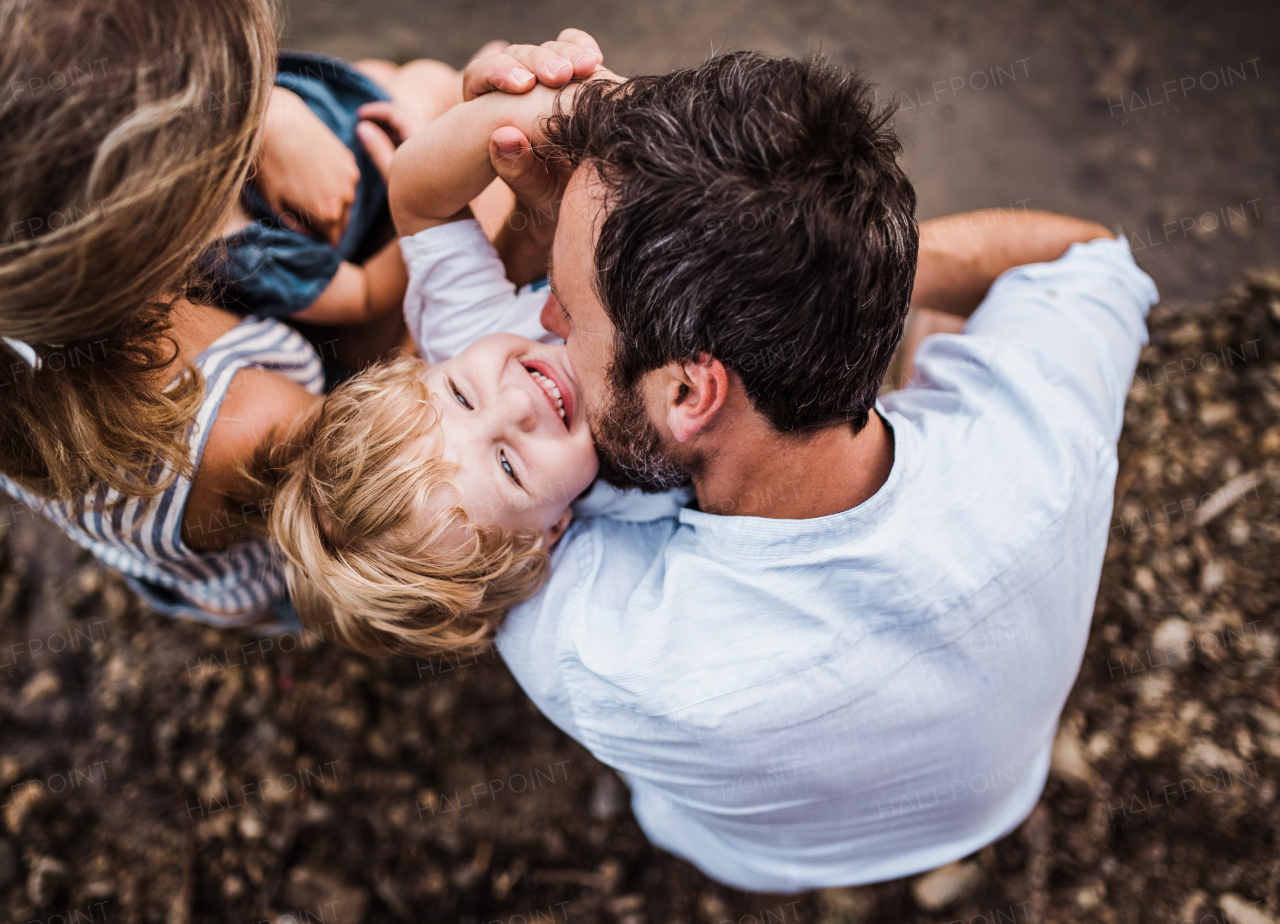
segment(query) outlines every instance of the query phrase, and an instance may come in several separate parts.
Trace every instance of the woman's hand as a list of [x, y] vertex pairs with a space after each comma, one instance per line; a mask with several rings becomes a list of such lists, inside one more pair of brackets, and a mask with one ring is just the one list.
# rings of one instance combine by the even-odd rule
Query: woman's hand
[[336, 247], [346, 229], [360, 178], [355, 155], [306, 104], [299, 96], [281, 86], [273, 87], [264, 128], [264, 136], [254, 181], [258, 190], [285, 227], [315, 236]]
[[570, 28], [562, 31], [556, 40], [537, 45], [510, 45], [504, 52], [475, 59], [468, 64], [463, 73], [463, 98], [468, 101], [486, 93], [498, 91], [514, 94], [526, 93], [539, 83], [552, 88], [560, 88], [572, 80], [588, 78], [603, 62], [603, 55], [594, 38], [584, 31]]

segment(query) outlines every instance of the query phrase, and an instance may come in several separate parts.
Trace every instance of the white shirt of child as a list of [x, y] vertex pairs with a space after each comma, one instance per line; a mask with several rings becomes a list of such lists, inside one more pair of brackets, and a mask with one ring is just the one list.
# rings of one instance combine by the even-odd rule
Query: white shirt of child
[[960, 858], [1011, 831], [1033, 809], [1045, 782], [1057, 720], [1082, 659], [1108, 535], [1123, 407], [1157, 290], [1122, 242], [1103, 239], [1072, 247], [1059, 261], [1016, 268], [1000, 277], [961, 335], [931, 336], [917, 353], [918, 384], [883, 397], [877, 409], [893, 430], [895, 458], [889, 479], [871, 499], [843, 513], [805, 521], [716, 515], [685, 507], [648, 523], [601, 516], [576, 521], [554, 552], [552, 578], [540, 594], [511, 611], [499, 637], [500, 652], [525, 690], [552, 721], [629, 779], [635, 815], [653, 843], [688, 859], [709, 875], [739, 888], [777, 892], [872, 882], [914, 874]]

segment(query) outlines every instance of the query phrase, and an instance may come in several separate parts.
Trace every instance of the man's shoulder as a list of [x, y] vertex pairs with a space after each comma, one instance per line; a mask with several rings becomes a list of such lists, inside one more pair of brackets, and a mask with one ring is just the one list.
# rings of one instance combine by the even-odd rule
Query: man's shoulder
[[964, 561], [973, 574], [993, 574], [1033, 543], [1042, 541], [1073, 507], [1095, 506], [1094, 485], [1114, 476], [1115, 444], [1100, 433], [1089, 414], [1046, 375], [1037, 355], [1025, 345], [963, 335], [933, 337], [921, 347], [918, 363], [921, 380], [916, 386], [883, 397], [883, 405], [894, 432], [902, 482], [895, 515], [911, 524], [915, 543], [906, 564], [935, 560]]
[[607, 516], [589, 516], [574, 521], [552, 552], [550, 577], [537, 594], [512, 608], [505, 620], [504, 633], [527, 635], [532, 633], [561, 635], [581, 620], [594, 620], [597, 614], [626, 608], [654, 561], [662, 556], [667, 541], [676, 528], [675, 520], [668, 518], [647, 521], [618, 519]]
[[1137, 266], [1124, 242], [1106, 238], [1074, 245], [1057, 261], [1016, 267], [999, 278], [965, 327], [968, 336], [1000, 346], [1006, 353], [1030, 355], [1039, 374], [1026, 380], [1046, 402], [1058, 397], [1078, 411], [1061, 419], [1083, 417], [1106, 441], [1114, 443], [1118, 437], [1125, 400], [1141, 348], [1147, 342], [1146, 315], [1159, 296], [1151, 279]]

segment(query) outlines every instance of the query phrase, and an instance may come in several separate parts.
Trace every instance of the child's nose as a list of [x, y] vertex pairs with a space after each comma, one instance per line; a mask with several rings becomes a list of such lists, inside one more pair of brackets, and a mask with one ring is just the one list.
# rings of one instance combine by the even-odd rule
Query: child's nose
[[519, 386], [514, 386], [505, 390], [502, 396], [501, 405], [505, 421], [508, 425], [512, 425], [524, 432], [530, 432], [537, 427], [537, 407], [536, 402], [538, 398]]

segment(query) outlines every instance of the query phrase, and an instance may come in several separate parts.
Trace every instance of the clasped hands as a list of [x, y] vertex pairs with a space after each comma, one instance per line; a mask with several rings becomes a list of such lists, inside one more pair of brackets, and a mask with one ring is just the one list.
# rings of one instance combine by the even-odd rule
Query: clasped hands
[[[603, 56], [594, 38], [582, 30], [570, 28], [562, 31], [556, 40], [538, 45], [510, 45], [501, 53], [474, 59], [463, 73], [464, 99], [470, 100], [489, 92], [503, 92], [515, 95], [529, 93], [539, 85], [553, 89], [563, 88], [574, 80], [601, 79], [619, 80], [617, 76], [603, 67]], [[535, 155], [528, 134], [519, 127], [508, 125], [493, 131], [489, 146], [490, 159], [498, 175], [514, 192], [521, 207], [549, 212], [555, 219], [570, 172], [567, 165], [549, 163]]]
[[[313, 235], [335, 246], [345, 232], [360, 178], [355, 156], [297, 95], [278, 85], [273, 90], [264, 129], [264, 140], [254, 176], [258, 190], [287, 227]], [[602, 67], [603, 56], [594, 38], [579, 29], [566, 29], [554, 40], [537, 45], [517, 44], [469, 62], [462, 74], [461, 98], [466, 102], [488, 93], [528, 94], [539, 86], [558, 90], [573, 81], [597, 76], [618, 79]], [[556, 211], [568, 173], [535, 157], [528, 134], [516, 126], [505, 126], [492, 133], [489, 149], [495, 171], [513, 190], [522, 208]], [[408, 107], [390, 101], [365, 104], [360, 110], [359, 138], [385, 178], [395, 149], [426, 123]]]

